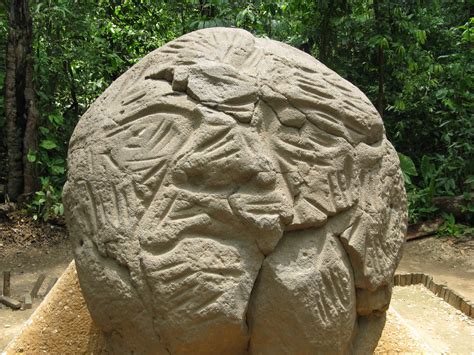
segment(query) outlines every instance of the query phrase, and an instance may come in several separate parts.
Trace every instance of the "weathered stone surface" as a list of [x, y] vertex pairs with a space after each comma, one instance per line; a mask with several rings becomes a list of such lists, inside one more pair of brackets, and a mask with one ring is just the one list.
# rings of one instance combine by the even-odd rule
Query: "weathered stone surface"
[[[150, 53], [109, 87], [82, 117], [70, 142], [68, 180], [64, 192], [67, 222], [75, 243], [75, 257], [81, 286], [93, 319], [103, 331], [111, 353], [190, 354], [294, 353], [363, 352], [374, 348], [384, 323], [382, 318], [390, 299], [393, 273], [399, 260], [406, 227], [406, 202], [397, 154], [386, 138], [381, 118], [364, 94], [315, 59], [287, 45], [267, 39], [259, 39], [244, 30], [217, 28], [189, 33]], [[359, 339], [376, 339], [368, 343]]]
[[258, 283], [256, 284], [249, 313], [251, 329], [250, 352], [257, 354], [296, 354], [341, 353], [348, 351], [348, 341], [355, 330], [356, 310], [354, 306], [356, 302], [353, 276], [349, 260], [341, 245], [333, 234], [324, 227], [317, 230], [310, 229], [291, 232], [286, 235], [273, 253], [264, 260]]

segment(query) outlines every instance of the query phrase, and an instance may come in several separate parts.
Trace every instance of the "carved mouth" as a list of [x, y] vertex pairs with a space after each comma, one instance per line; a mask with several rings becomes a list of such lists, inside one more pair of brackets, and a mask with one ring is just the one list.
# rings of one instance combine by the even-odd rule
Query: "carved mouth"
[[229, 197], [229, 204], [236, 215], [260, 229], [281, 231], [283, 226], [284, 225], [290, 223], [293, 217], [292, 208], [286, 200], [285, 197], [277, 192], [270, 192], [272, 193], [255, 195], [245, 194], [234, 194]]

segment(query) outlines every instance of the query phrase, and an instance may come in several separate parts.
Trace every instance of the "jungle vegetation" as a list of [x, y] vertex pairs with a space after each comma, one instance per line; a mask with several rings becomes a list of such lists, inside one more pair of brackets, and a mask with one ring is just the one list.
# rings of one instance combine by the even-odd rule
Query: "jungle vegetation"
[[312, 55], [360, 88], [371, 100], [384, 120], [388, 136], [398, 151], [409, 197], [410, 222], [416, 222], [444, 215], [446, 232], [458, 233], [463, 231], [454, 215], [444, 212], [435, 202], [439, 196], [456, 196], [466, 201], [462, 205], [463, 223], [472, 225], [473, 206], [470, 201], [474, 187], [474, 118], [473, 111], [474, 33], [473, 0], [176, 0], [172, 1], [156, 0], [1, 0], [0, 7], [0, 86], [3, 90], [0, 100], [0, 183], [5, 186], [4, 199], [23, 202], [34, 217], [46, 220], [62, 214], [61, 190], [66, 178], [66, 157], [68, 140], [80, 116], [109, 84], [150, 51], [183, 34], [200, 28], [226, 26], [243, 28], [259, 36], [266, 36], [292, 45]]

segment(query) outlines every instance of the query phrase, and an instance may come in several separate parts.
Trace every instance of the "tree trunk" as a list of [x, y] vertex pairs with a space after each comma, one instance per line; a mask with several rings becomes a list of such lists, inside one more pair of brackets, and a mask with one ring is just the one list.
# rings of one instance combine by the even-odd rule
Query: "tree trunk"
[[323, 64], [328, 65], [329, 56], [330, 48], [331, 26], [331, 17], [335, 17], [334, 11], [335, 9], [335, 1], [329, 1], [324, 3], [321, 13], [322, 18], [319, 30], [319, 54], [318, 58]]
[[378, 64], [378, 87], [377, 104], [376, 102], [377, 109], [381, 117], [383, 118], [385, 104], [384, 103], [384, 85], [385, 87], [384, 80], [384, 52], [383, 48], [379, 45], [377, 58]]
[[32, 42], [31, 19], [30, 17], [29, 42], [29, 51], [27, 55], [27, 61], [25, 77], [25, 93], [24, 91], [27, 116], [26, 126], [25, 130], [23, 144], [23, 157], [24, 179], [23, 192], [24, 196], [33, 194], [38, 189], [38, 181], [37, 164], [30, 162], [27, 158], [27, 154], [31, 151], [36, 152], [38, 149], [38, 132], [39, 113], [36, 106], [35, 93], [33, 83], [33, 69]]
[[[377, 98], [376, 107], [381, 117], [383, 117], [385, 96], [384, 89], [385, 84], [384, 81], [384, 51], [380, 44], [377, 53], [378, 84], [378, 91]], [[385, 34], [384, 28], [385, 22], [385, 13], [382, 7], [384, 7], [383, 0], [373, 0], [373, 8], [375, 21], [375, 25], [377, 34], [381, 35]]]
[[33, 83], [32, 42], [32, 22], [29, 11], [27, 0], [11, 0], [9, 12], [9, 28], [6, 54], [5, 97], [5, 107], [8, 160], [7, 194], [11, 200], [15, 201], [24, 194], [30, 194], [35, 191], [37, 184], [37, 175], [35, 165], [29, 163], [26, 157], [29, 150], [37, 151], [37, 136], [38, 114], [35, 103]]

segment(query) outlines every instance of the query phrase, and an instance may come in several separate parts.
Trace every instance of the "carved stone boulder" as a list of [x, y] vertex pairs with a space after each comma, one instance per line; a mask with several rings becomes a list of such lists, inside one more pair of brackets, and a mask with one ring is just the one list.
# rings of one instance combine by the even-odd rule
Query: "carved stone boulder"
[[390, 300], [393, 273], [400, 259], [406, 226], [406, 199], [397, 154], [385, 135], [382, 120], [366, 96], [357, 88], [308, 55], [290, 46], [237, 29], [213, 28], [187, 34], [150, 53], [118, 79], [95, 102], [79, 121], [70, 143], [68, 180], [64, 192], [67, 222], [73, 241], [79, 279], [90, 313], [106, 337], [110, 353], [167, 354], [299, 354], [369, 352], [374, 349], [384, 325], [384, 314]]

